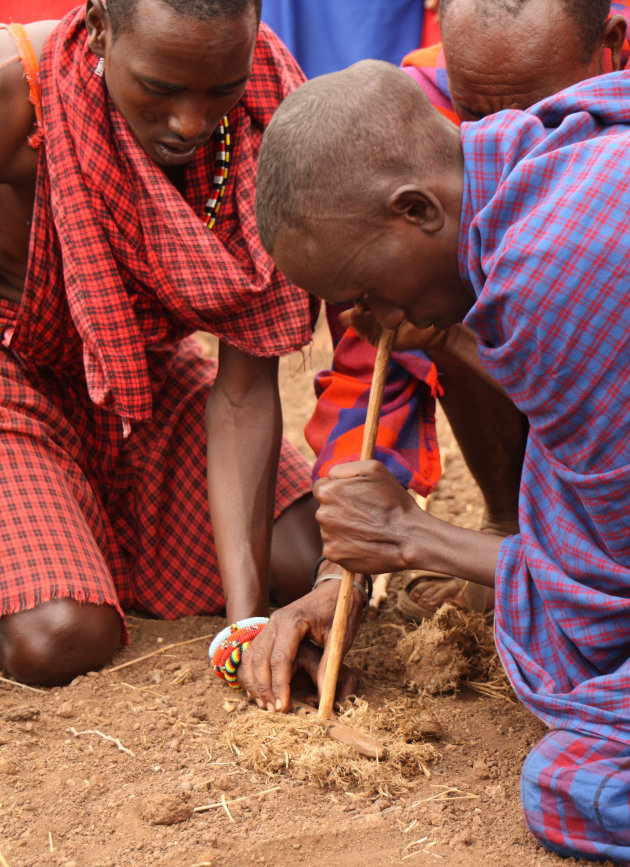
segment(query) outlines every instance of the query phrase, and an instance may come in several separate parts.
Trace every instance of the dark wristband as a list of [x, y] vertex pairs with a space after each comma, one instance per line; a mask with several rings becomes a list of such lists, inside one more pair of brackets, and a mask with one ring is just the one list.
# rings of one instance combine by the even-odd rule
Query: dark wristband
[[[324, 556], [320, 556], [316, 561], [313, 567], [311, 575], [311, 583], [314, 588], [318, 575], [319, 569], [323, 563], [328, 559]], [[366, 583], [367, 600], [369, 601], [372, 597], [373, 593], [373, 585], [372, 576], [366, 572], [364, 575]]]

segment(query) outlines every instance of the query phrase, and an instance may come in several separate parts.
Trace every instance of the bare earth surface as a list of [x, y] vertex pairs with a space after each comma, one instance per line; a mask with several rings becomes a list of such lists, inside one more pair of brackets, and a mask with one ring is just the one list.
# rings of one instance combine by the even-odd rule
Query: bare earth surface
[[[234, 696], [213, 674], [206, 659], [209, 640], [225, 623], [218, 617], [190, 618], [172, 624], [132, 616], [129, 620], [132, 644], [118, 653], [110, 668], [132, 661], [126, 668], [89, 674], [65, 688], [33, 691], [0, 681], [0, 864], [117, 867], [121, 865], [222, 865], [226, 864], [313, 865], [457, 864], [509, 866], [571, 864], [546, 852], [529, 835], [522, 820], [519, 801], [519, 773], [524, 756], [543, 733], [545, 727], [518, 704], [465, 691], [456, 696], [412, 700], [434, 712], [443, 730], [429, 777], [420, 773], [400, 796], [378, 795], [366, 798], [359, 792], [315, 788], [291, 773], [294, 757], [287, 754], [287, 767], [277, 774], [258, 774], [245, 766], [226, 738], [226, 727], [242, 713]], [[402, 672], [393, 661], [393, 648], [408, 624], [397, 611], [391, 594], [377, 619], [365, 621], [348, 661], [362, 672], [361, 694], [376, 708], [405, 695]], [[327, 332], [319, 327], [311, 356], [294, 355], [283, 361], [281, 379], [288, 435], [310, 456], [301, 431], [313, 405], [311, 375], [330, 360]], [[441, 434], [447, 472], [428, 507], [438, 515], [473, 528], [480, 520], [480, 499], [442, 419]]]

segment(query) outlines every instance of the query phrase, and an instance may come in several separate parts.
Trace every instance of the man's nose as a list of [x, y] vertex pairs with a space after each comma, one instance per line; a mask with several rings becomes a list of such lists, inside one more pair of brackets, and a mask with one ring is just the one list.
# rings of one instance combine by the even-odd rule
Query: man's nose
[[196, 101], [187, 100], [179, 102], [170, 116], [168, 124], [170, 130], [183, 140], [188, 141], [194, 141], [205, 139], [214, 127], [203, 105]]

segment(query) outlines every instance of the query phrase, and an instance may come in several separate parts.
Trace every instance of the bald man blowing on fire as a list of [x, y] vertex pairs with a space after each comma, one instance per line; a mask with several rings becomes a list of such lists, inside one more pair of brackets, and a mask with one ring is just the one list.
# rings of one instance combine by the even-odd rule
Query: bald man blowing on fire
[[[520, 700], [551, 727], [526, 760], [521, 780], [527, 825], [545, 845], [564, 855], [630, 861], [630, 664], [628, 660], [630, 625], [630, 406], [627, 212], [630, 201], [630, 79], [622, 72], [584, 81], [523, 111], [507, 110], [459, 129], [432, 107], [414, 81], [390, 65], [370, 61], [304, 84], [282, 104], [265, 133], [259, 161], [257, 215], [261, 240], [281, 271], [295, 284], [333, 304], [350, 302], [371, 312], [381, 326], [447, 327], [462, 320], [475, 332], [482, 364], [527, 419], [530, 427], [520, 488], [519, 533], [505, 538], [455, 527], [420, 510], [399, 483], [376, 461], [337, 466], [315, 486], [326, 557], [357, 573], [417, 568], [456, 575], [496, 590], [496, 640], [501, 659]], [[329, 595], [315, 600], [294, 631], [315, 638], [334, 614]], [[286, 633], [273, 647], [276, 660], [297, 637]], [[251, 650], [260, 671], [266, 645]], [[276, 675], [273, 686], [279, 696], [285, 687]]]

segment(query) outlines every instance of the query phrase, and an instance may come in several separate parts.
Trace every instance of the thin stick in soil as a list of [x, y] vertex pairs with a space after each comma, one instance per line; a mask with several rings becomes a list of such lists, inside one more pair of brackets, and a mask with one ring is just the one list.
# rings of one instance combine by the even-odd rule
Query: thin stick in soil
[[[8, 684], [12, 686], [31, 691], [40, 693], [47, 694], [46, 690], [41, 689], [33, 687], [29, 685], [25, 684], [0, 676], [0, 681]], [[2, 863], [0, 860], [0, 867], [2, 867]]]
[[211, 633], [184, 641], [170, 644], [149, 653], [141, 656], [134, 659], [118, 665], [107, 670], [108, 674], [113, 673], [150, 658], [154, 657], [174, 648], [213, 638], [215, 633]]
[[97, 730], [91, 730], [77, 731], [72, 727], [66, 731], [68, 731], [76, 737], [84, 735], [94, 734], [104, 740], [114, 743], [119, 750], [135, 758], [135, 753], [129, 749], [123, 746], [119, 739], [113, 737], [105, 734]]
[[240, 802], [246, 800], [250, 800], [255, 797], [260, 798], [281, 788], [280, 786], [274, 786], [274, 787], [267, 789], [253, 795], [243, 796], [227, 801], [226, 802], [224, 794], [221, 801], [210, 804], [197, 807], [193, 809], [193, 813], [199, 813], [207, 811], [211, 809]]

